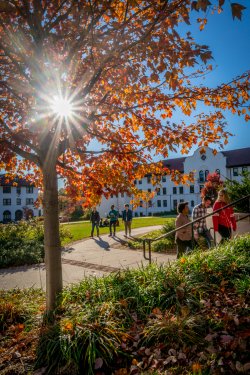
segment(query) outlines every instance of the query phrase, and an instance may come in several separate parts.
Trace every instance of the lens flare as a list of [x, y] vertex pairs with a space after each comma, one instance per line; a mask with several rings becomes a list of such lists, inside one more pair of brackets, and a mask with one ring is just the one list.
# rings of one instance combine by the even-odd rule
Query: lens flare
[[61, 97], [55, 97], [53, 102], [51, 106], [51, 108], [53, 112], [54, 113], [60, 117], [68, 118], [68, 117], [72, 116], [73, 112], [73, 107], [71, 103], [68, 99]]

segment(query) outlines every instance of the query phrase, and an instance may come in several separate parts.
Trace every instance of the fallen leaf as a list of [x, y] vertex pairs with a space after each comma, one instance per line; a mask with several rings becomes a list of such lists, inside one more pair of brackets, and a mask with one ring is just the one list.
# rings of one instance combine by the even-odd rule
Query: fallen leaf
[[95, 362], [94, 369], [100, 369], [103, 365], [103, 359], [99, 357], [100, 358], [97, 358]]

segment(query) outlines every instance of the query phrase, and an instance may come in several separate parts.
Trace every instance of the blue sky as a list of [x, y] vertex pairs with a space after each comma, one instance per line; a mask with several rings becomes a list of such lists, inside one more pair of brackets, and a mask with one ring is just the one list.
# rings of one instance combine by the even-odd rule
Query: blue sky
[[[247, 70], [250, 70], [250, 0], [240, 0], [240, 3], [248, 8], [243, 12], [242, 21], [232, 18], [229, 2], [225, 2], [224, 11], [220, 14], [207, 14], [208, 23], [203, 31], [200, 31], [198, 25], [192, 22], [192, 33], [196, 42], [208, 45], [212, 52], [214, 60], [212, 64], [217, 66], [207, 78], [209, 86], [215, 86], [220, 83], [229, 81], [233, 78]], [[246, 122], [241, 118], [236, 115], [227, 114], [226, 119], [228, 123], [228, 130], [235, 135], [229, 138], [229, 143], [223, 148], [227, 150], [246, 147], [250, 147], [250, 122]], [[201, 14], [194, 12], [193, 17], [201, 17]], [[178, 157], [178, 154], [171, 153], [169, 157]], [[189, 154], [192, 154], [195, 148], [192, 148]]]

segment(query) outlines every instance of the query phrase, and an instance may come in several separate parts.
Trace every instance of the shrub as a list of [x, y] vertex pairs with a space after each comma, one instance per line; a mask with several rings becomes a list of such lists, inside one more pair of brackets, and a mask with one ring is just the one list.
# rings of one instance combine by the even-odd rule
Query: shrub
[[[44, 232], [43, 223], [37, 218], [27, 221], [21, 221], [17, 223], [5, 224], [0, 224], [0, 268], [40, 263], [44, 260]], [[62, 226], [60, 229], [60, 237], [61, 241], [72, 236], [69, 231]]]
[[174, 249], [175, 247], [174, 241], [171, 239], [166, 238], [152, 243], [152, 250], [156, 252], [160, 252], [167, 251], [169, 249]]

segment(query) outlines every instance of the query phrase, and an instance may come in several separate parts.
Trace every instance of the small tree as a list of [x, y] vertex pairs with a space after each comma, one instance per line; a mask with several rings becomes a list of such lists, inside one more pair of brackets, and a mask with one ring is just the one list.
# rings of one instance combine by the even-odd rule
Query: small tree
[[220, 175], [215, 172], [213, 173], [209, 173], [207, 177], [207, 181], [205, 182], [204, 187], [201, 191], [201, 197], [208, 196], [211, 198], [211, 199], [213, 203], [216, 199], [218, 194], [218, 190], [220, 190], [223, 186], [224, 184], [222, 180], [221, 179]]
[[[190, 25], [190, 12], [221, 11], [226, 2], [219, 0], [192, 1], [188, 0], [104, 0], [100, 1], [80, 0], [0, 0], [1, 101], [0, 132], [0, 166], [13, 175], [17, 172], [43, 188], [43, 202], [45, 237], [46, 290], [47, 310], [54, 308], [57, 294], [62, 290], [61, 246], [59, 236], [58, 203], [58, 176], [66, 179], [69, 195], [84, 197], [85, 204], [98, 203], [102, 194], [109, 198], [110, 193], [122, 191], [129, 192], [135, 178], [140, 178], [148, 173], [159, 174], [163, 172], [152, 163], [152, 155], [159, 154], [166, 158], [169, 152], [180, 148], [184, 154], [194, 145], [205, 146], [209, 143], [222, 143], [221, 138], [227, 140], [229, 134], [225, 128], [224, 109], [249, 119], [249, 108], [245, 106], [249, 99], [249, 72], [244, 73], [229, 82], [212, 88], [210, 82], [203, 86], [197, 83], [197, 77], [206, 75], [212, 68], [211, 63], [212, 55], [208, 46], [198, 44], [182, 25]], [[197, 115], [193, 123], [170, 121], [175, 110], [189, 116], [196, 110], [198, 102], [202, 102], [209, 107], [210, 113]], [[244, 5], [231, 3], [233, 15], [240, 19]], [[199, 17], [200, 29], [204, 28], [206, 19]], [[98, 151], [90, 146], [98, 144]], [[187, 179], [181, 176], [182, 183]]]
[[[232, 202], [250, 194], [250, 171], [246, 171], [242, 173], [240, 181], [230, 180], [226, 180], [225, 182], [225, 186]], [[250, 212], [250, 199], [246, 199], [235, 206], [235, 209], [240, 212]]]

